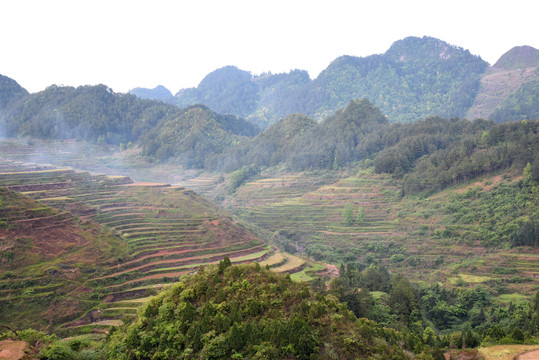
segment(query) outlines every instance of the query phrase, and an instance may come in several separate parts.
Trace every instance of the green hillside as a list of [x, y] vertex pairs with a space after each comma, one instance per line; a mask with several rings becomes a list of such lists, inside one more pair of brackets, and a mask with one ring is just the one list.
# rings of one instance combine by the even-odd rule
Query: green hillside
[[228, 267], [225, 260], [217, 267], [200, 269], [195, 275], [182, 278], [181, 282], [149, 301], [134, 324], [125, 330], [114, 333], [107, 348], [107, 359], [184, 358], [229, 359], [251, 358], [256, 359], [364, 359], [376, 357], [399, 359], [407, 359], [399, 344], [403, 339], [401, 334], [364, 319], [359, 320], [331, 295], [327, 296], [312, 294], [306, 285], [292, 282], [288, 276], [276, 274], [257, 265]]
[[[255, 136], [259, 131], [254, 125], [231, 115], [220, 115], [201, 105], [193, 106], [183, 109], [155, 100], [142, 100], [133, 95], [117, 94], [102, 84], [97, 86], [82, 86], [77, 88], [52, 86], [41, 92], [24, 96], [18, 101], [11, 104], [0, 116], [0, 126], [4, 136], [24, 136], [49, 140], [62, 139], [75, 139], [103, 145], [108, 144], [120, 145], [124, 148], [138, 142], [143, 147], [145, 156], [153, 161], [164, 162], [170, 159], [187, 167], [203, 168], [206, 159], [238, 143], [242, 138]], [[7, 97], [10, 93], [8, 89], [3, 92]]]
[[212, 157], [225, 151], [246, 138], [256, 135], [258, 131], [255, 126], [231, 115], [220, 115], [201, 105], [180, 109], [175, 116], [161, 122], [141, 137], [139, 142], [143, 149], [143, 155], [160, 162], [164, 162], [168, 160], [181, 164], [188, 168], [203, 168]]
[[[28, 95], [28, 92], [23, 88], [14, 80], [6, 76], [0, 75], [0, 113], [5, 111], [9, 104], [18, 100]], [[0, 134], [1, 136], [6, 134]]]
[[0, 123], [5, 130], [5, 136], [27, 136], [45, 139], [60, 139], [73, 138], [95, 142], [99, 141], [114, 144], [127, 143], [136, 139], [154, 126], [162, 119], [179, 111], [174, 105], [168, 105], [152, 100], [142, 100], [132, 95], [126, 95], [116, 94], [104, 85], [96, 86], [67, 87], [51, 86], [43, 91], [27, 96], [9, 109], [9, 113], [4, 116], [0, 117]]
[[417, 38], [409, 37], [394, 43], [386, 53], [363, 58], [343, 56], [335, 60], [314, 80], [310, 80], [305, 72], [296, 70], [286, 74], [265, 74], [257, 77], [231, 66], [216, 70], [207, 76], [197, 88], [180, 91], [176, 96], [179, 105], [184, 106], [202, 102], [219, 113], [230, 113], [246, 118], [264, 129], [288, 114], [299, 112], [318, 120], [328, 117], [347, 104], [351, 99], [366, 98], [381, 109], [391, 122], [411, 122], [429, 116], [437, 115], [445, 117], [463, 116], [471, 105], [477, 92], [481, 76], [488, 64], [465, 50], [430, 37]]

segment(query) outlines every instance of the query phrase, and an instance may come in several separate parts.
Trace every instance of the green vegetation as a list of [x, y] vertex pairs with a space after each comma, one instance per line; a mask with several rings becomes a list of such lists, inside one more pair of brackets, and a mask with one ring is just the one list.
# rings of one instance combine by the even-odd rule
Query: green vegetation
[[132, 95], [115, 94], [103, 84], [96, 86], [82, 86], [77, 88], [52, 86], [41, 92], [25, 96], [21, 100], [13, 104], [0, 118], [0, 124], [4, 130], [3, 136], [28, 136], [45, 139], [61, 139], [74, 138], [93, 142], [100, 145], [111, 144], [121, 145], [138, 141], [144, 150], [144, 155], [152, 159], [162, 162], [171, 159], [188, 167], [203, 167], [205, 158], [237, 143], [243, 137], [256, 135], [257, 130], [253, 125], [235, 117], [218, 115], [203, 106], [194, 106], [184, 109], [157, 101], [140, 99]]
[[[0, 74], [0, 111], [4, 111], [11, 104], [24, 97], [28, 95], [28, 92], [23, 88], [14, 80]], [[0, 134], [1, 135], [5, 136], [5, 134], [1, 133]]]
[[293, 359], [370, 358], [374, 356], [390, 357], [394, 359], [406, 358], [398, 343], [404, 338], [397, 332], [382, 327], [371, 321], [356, 318], [332, 295], [313, 294], [306, 285], [292, 282], [288, 276], [276, 274], [262, 268], [257, 264], [246, 266], [229, 266], [226, 259], [218, 267], [200, 268], [196, 274], [182, 278], [181, 282], [149, 301], [142, 310], [138, 319], [126, 329], [113, 334], [106, 348], [107, 359], [181, 358], [243, 359], [248, 358], [267, 359], [288, 358]]
[[257, 131], [255, 127], [249, 123], [230, 115], [225, 116], [217, 114], [203, 106], [193, 106], [178, 111], [175, 116], [161, 122], [142, 137], [139, 142], [143, 149], [143, 155], [160, 162], [169, 161], [178, 163], [190, 168], [203, 168], [216, 155], [235, 145], [246, 137], [256, 135]]
[[409, 336], [408, 341], [423, 341], [434, 347], [448, 348], [451, 342], [458, 347], [476, 347], [480, 344], [515, 344], [533, 341], [539, 332], [539, 290], [531, 301], [520, 301], [516, 303], [499, 302], [482, 284], [474, 287], [460, 288], [443, 287], [439, 284], [415, 286], [401, 275], [392, 276], [383, 268], [371, 265], [367, 268], [360, 264], [349, 264], [341, 267], [340, 276], [332, 281], [330, 292], [347, 304], [349, 309], [359, 316], [372, 319], [385, 326], [398, 329]]
[[463, 116], [471, 105], [479, 88], [479, 79], [487, 67], [487, 63], [467, 51], [433, 38], [426, 37], [420, 38], [410, 37], [394, 43], [386, 53], [363, 58], [344, 56], [334, 60], [315, 80], [310, 80], [306, 72], [297, 70], [284, 74], [266, 74], [255, 76], [231, 66], [219, 69], [207, 75], [197, 88], [180, 91], [176, 96], [180, 106], [202, 103], [221, 113], [229, 113], [246, 118], [265, 128], [291, 113], [302, 113], [321, 121], [346, 105], [350, 101], [357, 98], [367, 98], [382, 110], [391, 121], [412, 122], [427, 116], [438, 115], [446, 117]]
[[[210, 74], [197, 89], [182, 91], [178, 101], [208, 103], [219, 111], [238, 114], [264, 126], [281, 118], [260, 134], [253, 125], [232, 115], [219, 115], [202, 104], [180, 109], [173, 105], [114, 93], [103, 85], [74, 88], [54, 86], [30, 96], [11, 79], [0, 77], [1, 135], [30, 137], [0, 143], [2, 154], [26, 163], [0, 162], [0, 323], [19, 328], [30, 326], [71, 338], [60, 341], [33, 333], [43, 344], [41, 358], [270, 358], [325, 359], [362, 357], [441, 359], [441, 349], [536, 342], [539, 329], [539, 254], [539, 129], [533, 54], [506, 57], [505, 67], [521, 72], [526, 83], [501, 102], [492, 120], [459, 120], [473, 100], [486, 63], [468, 52], [431, 38], [409, 38], [395, 43], [387, 53], [366, 58], [341, 57], [312, 82], [304, 71], [253, 76], [230, 66]], [[129, 177], [96, 175], [80, 171], [25, 162], [45, 160], [100, 171], [118, 166], [144, 181], [166, 175], [167, 182], [187, 185], [222, 203], [222, 208], [180, 185], [134, 183]], [[101, 332], [116, 325], [104, 345], [77, 335]], [[433, 117], [414, 121], [434, 112], [451, 118]], [[233, 211], [239, 218], [228, 216], [224, 207]], [[85, 145], [66, 138], [87, 139]], [[519, 122], [496, 124], [515, 117]], [[292, 112], [300, 111], [320, 121]], [[31, 137], [58, 141], [43, 142]], [[253, 266], [238, 264], [257, 261]]]
[[[106, 327], [116, 323], [131, 322], [138, 306], [182, 275], [195, 271], [200, 265], [216, 263], [226, 255], [235, 263], [261, 261], [268, 258], [267, 265], [278, 271], [296, 272], [311, 271], [314, 267], [301, 260], [282, 254], [282, 259], [270, 260], [277, 250], [264, 244], [242, 225], [238, 224], [207, 200], [184, 188], [158, 184], [135, 185], [128, 177], [109, 177], [70, 170], [13, 163], [8, 161], [0, 163], [0, 267], [2, 273], [0, 280], [0, 322], [18, 328], [31, 326], [64, 335], [79, 334], [96, 326]], [[310, 277], [304, 272], [298, 280], [305, 281]], [[9, 190], [5, 187], [26, 193], [25, 195]]]
[[[509, 184], [501, 183], [490, 191], [486, 191], [479, 187], [472, 188], [464, 192], [452, 195], [443, 210], [448, 216], [446, 222], [453, 230], [452, 236], [458, 237], [463, 241], [480, 240], [484, 246], [522, 246], [539, 247], [539, 237], [537, 236], [539, 227], [539, 185], [528, 176], [518, 181]], [[499, 274], [515, 274], [515, 268], [494, 268], [493, 272]]]
[[[506, 97], [496, 110], [491, 114], [491, 119], [497, 122], [535, 119], [539, 118], [539, 79], [524, 83], [516, 92], [515, 92]], [[539, 66], [536, 73], [539, 77]]]
[[350, 226], [353, 224], [354, 220], [353, 209], [353, 205], [349, 203], [345, 204], [342, 215], [343, 215], [343, 218], [346, 225]]

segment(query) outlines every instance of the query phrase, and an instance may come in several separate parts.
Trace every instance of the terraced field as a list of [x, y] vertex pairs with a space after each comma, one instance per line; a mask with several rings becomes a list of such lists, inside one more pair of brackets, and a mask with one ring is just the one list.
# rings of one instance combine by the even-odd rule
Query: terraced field
[[[485, 188], [489, 191], [497, 184], [499, 176], [483, 179], [467, 185], [446, 190], [429, 198], [400, 197], [400, 187], [391, 177], [362, 171], [353, 176], [343, 174], [335, 180], [335, 173], [267, 174], [263, 174], [239, 188], [233, 196], [227, 196], [223, 204], [242, 218], [265, 229], [280, 247], [293, 252], [338, 265], [344, 262], [378, 263], [386, 266], [393, 272], [400, 272], [429, 283], [440, 281], [461, 286], [474, 286], [480, 283], [511, 293], [532, 294], [539, 286], [539, 250], [525, 247], [511, 249], [503, 248], [485, 248], [478, 241], [462, 239], [452, 234], [452, 225], [447, 220], [447, 215], [444, 209], [451, 195], [482, 184], [492, 184]], [[354, 218], [361, 207], [365, 216], [361, 223], [345, 224], [343, 214], [344, 204], [353, 204]], [[459, 233], [466, 233], [468, 225], [459, 223]], [[515, 178], [506, 181], [519, 181]]]
[[[227, 256], [235, 263], [258, 261], [278, 271], [293, 273], [307, 270], [305, 261], [298, 257], [283, 253], [265, 244], [207, 200], [185, 188], [153, 183], [133, 183], [130, 178], [119, 176], [92, 175], [87, 172], [6, 161], [0, 161], [0, 187], [25, 195], [41, 204], [34, 209], [31, 218], [27, 213], [3, 212], [9, 216], [4, 219], [13, 229], [24, 226], [38, 232], [36, 239], [47, 238], [50, 244], [59, 242], [47, 235], [52, 228], [60, 229], [67, 223], [93, 227], [92, 232], [104, 232], [115, 238], [125, 250], [112, 259], [102, 258], [100, 265], [78, 271], [77, 284], [84, 289], [83, 295], [75, 290], [65, 296], [87, 302], [86, 314], [63, 325], [68, 331], [87, 331], [88, 327], [95, 329], [132, 318], [136, 313], [136, 308], [150, 296], [171, 282], [175, 282], [180, 275], [195, 271], [202, 265], [215, 264]], [[17, 298], [16, 290], [4, 294], [0, 301], [12, 301]], [[60, 285], [56, 284], [39, 290], [33, 286], [31, 291], [50, 292]], [[19, 274], [28, 277], [30, 269], [26, 268]], [[37, 269], [33, 283], [43, 272]], [[20, 281], [16, 275], [15, 279], [6, 281]], [[54, 233], [56, 237], [61, 237], [61, 233]]]

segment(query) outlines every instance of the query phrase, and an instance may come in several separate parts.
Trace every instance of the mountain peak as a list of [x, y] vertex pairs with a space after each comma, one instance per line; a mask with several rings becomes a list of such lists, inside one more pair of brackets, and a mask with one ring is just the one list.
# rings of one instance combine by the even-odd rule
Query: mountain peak
[[163, 101], [173, 98], [173, 94], [167, 88], [162, 85], [159, 85], [152, 89], [150, 89], [137, 87], [129, 91], [129, 93], [139, 97], [143, 99], [155, 99]]
[[424, 59], [425, 57], [447, 59], [457, 52], [464, 52], [465, 50], [459, 47], [450, 44], [437, 38], [426, 36], [420, 37], [410, 36], [393, 43], [386, 53], [386, 55], [401, 62], [411, 61], [417, 59]]
[[501, 56], [499, 60], [492, 67], [501, 69], [510, 70], [530, 67], [539, 66], [539, 50], [534, 48], [530, 46], [525, 45], [521, 46], [514, 47]]
[[28, 91], [22, 87], [14, 80], [6, 76], [0, 74], [0, 109], [5, 108], [9, 103], [22, 97], [28, 95]]

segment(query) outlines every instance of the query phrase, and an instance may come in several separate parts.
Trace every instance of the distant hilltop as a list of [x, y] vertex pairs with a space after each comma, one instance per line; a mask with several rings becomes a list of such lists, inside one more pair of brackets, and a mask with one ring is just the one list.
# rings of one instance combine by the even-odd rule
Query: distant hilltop
[[[414, 122], [429, 116], [483, 118], [501, 121], [502, 116], [507, 120], [519, 120], [533, 117], [539, 107], [538, 102], [534, 102], [532, 108], [518, 105], [533, 93], [538, 80], [539, 50], [529, 46], [518, 46], [508, 51], [492, 66], [467, 50], [432, 37], [408, 37], [392, 44], [386, 53], [364, 57], [342, 56], [336, 59], [315, 79], [311, 79], [306, 71], [295, 70], [288, 73], [274, 74], [268, 73], [257, 76], [233, 66], [227, 66], [216, 70], [207, 75], [196, 88], [183, 89], [174, 95], [160, 85], [154, 89], [133, 89], [131, 93], [144, 98], [150, 98], [182, 106], [205, 104], [217, 112], [234, 114], [255, 123], [263, 129], [291, 113], [302, 113], [319, 121], [345, 106], [351, 99], [366, 98], [382, 110], [391, 122]], [[490, 75], [502, 71], [524, 69], [527, 76], [512, 76], [510, 83], [502, 77]]]

